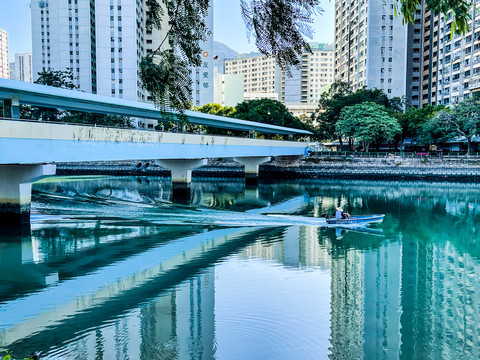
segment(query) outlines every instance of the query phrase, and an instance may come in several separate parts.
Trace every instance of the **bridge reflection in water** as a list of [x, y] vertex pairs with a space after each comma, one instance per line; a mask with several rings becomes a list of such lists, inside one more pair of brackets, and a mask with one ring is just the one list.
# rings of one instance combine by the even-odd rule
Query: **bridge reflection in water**
[[[22, 355], [37, 349], [51, 357], [98, 359], [202, 358], [223, 357], [251, 358], [259, 354], [311, 358], [330, 356], [337, 359], [370, 358], [474, 358], [479, 356], [480, 312], [480, 233], [478, 218], [480, 187], [467, 185], [444, 185], [359, 182], [317, 182], [261, 184], [254, 188], [245, 188], [244, 183], [197, 182], [192, 185], [193, 206], [171, 205], [169, 184], [153, 178], [65, 178], [50, 180], [36, 185], [32, 231], [3, 237], [0, 245], [0, 345]], [[383, 229], [370, 232], [338, 231], [311, 226], [239, 226], [231, 216], [232, 226], [214, 223], [215, 215], [237, 213], [248, 219], [258, 219], [259, 214], [275, 213], [317, 216], [340, 205], [355, 213], [387, 213]], [[295, 278], [291, 288], [278, 290], [269, 275], [281, 268], [280, 278]], [[250, 331], [266, 340], [247, 343], [247, 324], [256, 324], [252, 317], [266, 322]], [[258, 272], [255, 280], [248, 276], [251, 263]], [[313, 281], [307, 275], [313, 273], [326, 275]], [[276, 346], [268, 347], [273, 338]], [[261, 308], [263, 313], [251, 313]], [[267, 298], [270, 302], [259, 306]]]

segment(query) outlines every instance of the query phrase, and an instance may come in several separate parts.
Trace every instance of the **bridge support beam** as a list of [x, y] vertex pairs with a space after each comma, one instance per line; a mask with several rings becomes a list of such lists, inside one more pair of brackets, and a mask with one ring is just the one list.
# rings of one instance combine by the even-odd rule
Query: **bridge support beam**
[[234, 161], [241, 163], [245, 166], [245, 175], [247, 183], [258, 183], [259, 165], [263, 163], [267, 162], [271, 160], [271, 156], [261, 156], [259, 157], [233, 157]]
[[191, 194], [191, 190], [190, 186], [191, 182], [192, 170], [199, 167], [207, 164], [207, 159], [164, 159], [156, 161], [159, 165], [168, 169], [171, 171], [172, 183], [173, 203], [190, 204]]
[[3, 104], [3, 115], [5, 118], [18, 119], [20, 118], [20, 111], [19, 96], [12, 96], [12, 97], [8, 99], [4, 99]]
[[0, 165], [0, 223], [12, 225], [17, 224], [26, 224], [30, 222], [31, 186], [32, 183], [46, 176], [55, 175], [56, 165]]

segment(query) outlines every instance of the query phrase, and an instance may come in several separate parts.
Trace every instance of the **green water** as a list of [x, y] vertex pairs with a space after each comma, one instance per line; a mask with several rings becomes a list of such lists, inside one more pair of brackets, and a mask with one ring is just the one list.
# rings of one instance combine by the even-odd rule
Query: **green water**
[[[171, 204], [171, 184], [159, 178], [70, 177], [49, 179], [35, 185], [31, 230], [0, 229], [0, 349], [7, 349], [19, 358], [36, 350], [49, 359], [442, 359], [480, 359], [480, 203], [480, 186], [463, 184], [333, 181], [262, 183], [256, 188], [237, 181], [198, 181], [192, 184], [192, 201], [190, 205]], [[384, 222], [372, 228], [346, 230], [322, 227], [318, 220], [321, 214], [333, 211], [339, 205], [352, 214], [386, 214]]]

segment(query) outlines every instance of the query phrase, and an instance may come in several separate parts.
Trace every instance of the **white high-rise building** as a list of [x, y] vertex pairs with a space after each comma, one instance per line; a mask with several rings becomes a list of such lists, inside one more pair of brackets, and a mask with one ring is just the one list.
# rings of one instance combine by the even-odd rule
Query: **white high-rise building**
[[244, 83], [243, 81], [244, 100], [250, 100], [266, 98], [275, 100], [279, 100], [280, 88], [281, 83], [280, 78], [280, 69], [276, 63], [274, 58], [270, 58], [260, 55], [254, 55], [240, 54], [235, 59], [225, 60], [225, 75], [243, 75]]
[[10, 79], [15, 79], [15, 62], [11, 62], [9, 63], [10, 69]]
[[15, 79], [20, 81], [29, 82], [33, 82], [32, 75], [32, 52], [27, 52], [23, 53], [15, 53]]
[[202, 57], [202, 65], [197, 68], [192, 68], [192, 101], [195, 106], [202, 106], [206, 104], [214, 102], [214, 89], [215, 85], [214, 80], [214, 64], [215, 60], [214, 47], [214, 15], [213, 0], [209, 10], [208, 15], [205, 20], [206, 26], [211, 32], [207, 37], [206, 41], [201, 44], [202, 50], [201, 59]]
[[302, 56], [299, 70], [292, 66], [290, 76], [284, 72], [282, 75], [282, 87], [281, 98], [282, 102], [286, 104], [317, 103], [320, 96], [324, 90], [323, 89], [334, 82], [334, 56], [333, 45], [322, 43], [310, 43], [312, 53], [305, 52]]
[[335, 79], [349, 83], [354, 91], [362, 87], [381, 89], [390, 97], [407, 95], [411, 99], [414, 95], [411, 91], [413, 44], [410, 40], [413, 29], [416, 25], [402, 23], [402, 16], [395, 16], [395, 0], [337, 0], [335, 4]]
[[83, 91], [133, 100], [145, 101], [145, 93], [139, 79], [139, 67], [141, 59], [145, 53], [145, 36], [146, 0], [31, 0], [32, 18], [33, 70], [35, 81], [38, 72], [49, 69], [56, 70], [72, 69], [76, 85]]
[[0, 78], [10, 79], [10, 75], [9, 64], [8, 55], [8, 34], [5, 30], [1, 29], [0, 30]]
[[423, 23], [423, 30], [417, 34], [415, 39], [420, 43], [422, 51], [420, 55], [422, 60], [419, 74], [417, 78], [417, 84], [422, 90], [421, 99], [422, 105], [455, 105], [471, 97], [480, 91], [480, 15], [477, 5], [471, 4], [469, 26], [465, 34], [452, 34], [452, 28], [455, 24], [453, 15], [450, 11], [444, 15], [435, 15], [424, 4], [419, 22]]

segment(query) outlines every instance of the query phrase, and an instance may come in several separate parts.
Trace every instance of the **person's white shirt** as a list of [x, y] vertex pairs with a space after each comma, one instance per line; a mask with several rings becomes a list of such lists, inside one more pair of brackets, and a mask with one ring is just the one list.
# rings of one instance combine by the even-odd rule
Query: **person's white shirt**
[[337, 210], [335, 214], [335, 218], [338, 219], [342, 219], [342, 212], [339, 210]]

